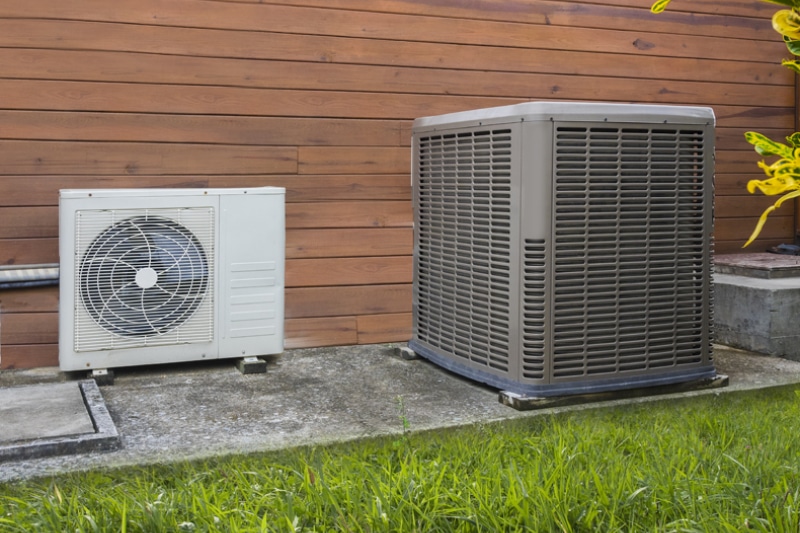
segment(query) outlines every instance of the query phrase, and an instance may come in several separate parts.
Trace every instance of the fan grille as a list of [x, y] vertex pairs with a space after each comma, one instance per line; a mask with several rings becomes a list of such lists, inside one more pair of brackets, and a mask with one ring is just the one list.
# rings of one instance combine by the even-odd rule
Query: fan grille
[[701, 365], [708, 352], [710, 272], [707, 254], [710, 225], [706, 203], [710, 182], [705, 164], [705, 144], [704, 129], [677, 126], [627, 127], [570, 124], [556, 127], [554, 191], [554, 286], [552, 322], [552, 359], [554, 379], [570, 379]]
[[213, 280], [213, 212], [210, 207], [158, 210], [80, 211], [77, 216], [76, 291], [76, 351], [203, 342], [210, 342], [213, 337], [213, 308], [210, 304]]
[[417, 303], [415, 330], [416, 337], [441, 350], [480, 366], [504, 372], [509, 370], [509, 324], [511, 193], [511, 170], [512, 132], [507, 128], [438, 135], [420, 138], [419, 169], [415, 299]]

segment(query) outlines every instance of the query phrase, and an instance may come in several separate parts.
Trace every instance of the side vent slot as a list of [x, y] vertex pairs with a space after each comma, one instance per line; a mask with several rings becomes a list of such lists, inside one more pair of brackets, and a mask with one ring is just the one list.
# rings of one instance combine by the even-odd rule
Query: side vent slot
[[545, 375], [546, 338], [545, 334], [547, 325], [546, 310], [546, 248], [544, 240], [529, 240], [525, 240], [524, 261], [523, 314], [522, 377], [529, 379], [543, 379]]

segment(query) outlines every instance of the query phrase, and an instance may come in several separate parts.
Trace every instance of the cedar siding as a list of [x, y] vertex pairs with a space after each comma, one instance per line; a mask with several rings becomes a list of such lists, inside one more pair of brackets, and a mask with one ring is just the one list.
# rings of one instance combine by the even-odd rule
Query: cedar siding
[[[286, 348], [398, 341], [410, 337], [412, 225], [410, 182], [410, 125], [415, 117], [534, 100], [577, 100], [713, 106], [717, 117], [716, 251], [736, 252], [771, 199], [746, 195], [745, 182], [761, 175], [742, 134], [750, 128], [780, 138], [795, 129], [795, 78], [777, 63], [787, 53], [768, 22], [775, 7], [755, 1], [674, 0], [669, 12], [655, 17], [648, 12], [650, 0], [574, 1], [544, 0], [111, 0], [3, 0], [0, 4], [0, 265], [20, 265], [58, 262], [57, 200], [60, 188], [281, 186], [287, 188]], [[57, 287], [0, 291], [0, 368], [57, 365]], [[795, 221], [791, 205], [772, 215], [753, 251], [792, 239]]]

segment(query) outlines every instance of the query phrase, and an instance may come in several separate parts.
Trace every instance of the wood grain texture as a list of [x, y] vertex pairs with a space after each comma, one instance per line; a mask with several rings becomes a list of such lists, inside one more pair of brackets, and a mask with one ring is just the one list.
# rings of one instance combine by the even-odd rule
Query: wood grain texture
[[359, 316], [357, 321], [358, 337], [358, 344], [369, 344], [387, 342], [403, 342], [407, 341], [411, 338], [412, 330], [412, 313], [397, 313], [395, 314], [367, 315]]
[[380, 257], [329, 258], [319, 259], [291, 259], [287, 261], [285, 287], [300, 287], [340, 285], [361, 285], [411, 283], [412, 279], [412, 256], [388, 256]]
[[59, 298], [58, 287], [53, 286], [24, 289], [7, 289], [0, 292], [0, 321], [4, 314], [25, 313], [34, 313], [57, 312]]
[[58, 366], [58, 345], [54, 343], [49, 344], [19, 345], [12, 345], [0, 346], [0, 370], [26, 369]]
[[285, 349], [358, 344], [357, 320], [353, 315], [344, 317], [338, 317], [289, 319], [285, 320]]
[[389, 285], [311, 287], [303, 288], [286, 288], [286, 308], [285, 313], [287, 318], [305, 318], [328, 317], [346, 315], [391, 314], [411, 311], [411, 284], [393, 284]]
[[[0, 233], [0, 266], [58, 262], [58, 190], [70, 188], [285, 186], [286, 190], [287, 347], [402, 341], [410, 336], [412, 225], [410, 170], [411, 123], [417, 117], [536, 100], [592, 101], [711, 106], [716, 116], [716, 252], [738, 251], [761, 212], [775, 199], [745, 193], [746, 181], [764, 177], [755, 164], [760, 158], [744, 140], [744, 132], [755, 129], [779, 140], [796, 128], [796, 95], [794, 75], [777, 64], [787, 53], [768, 20], [777, 7], [750, 0], [674, 2], [667, 13], [654, 17], [643, 0], [482, 0], [474, 2], [387, 0], [101, 0], [5, 0], [0, 3]], [[0, 291], [0, 318], [3, 322], [0, 369], [57, 363], [57, 289]], [[788, 204], [772, 214], [753, 250], [794, 239], [794, 206]]]

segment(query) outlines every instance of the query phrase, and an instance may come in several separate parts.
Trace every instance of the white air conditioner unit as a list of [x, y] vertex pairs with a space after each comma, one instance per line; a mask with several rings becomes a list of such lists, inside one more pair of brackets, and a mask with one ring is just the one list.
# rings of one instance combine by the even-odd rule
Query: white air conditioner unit
[[712, 356], [712, 260], [714, 144], [714, 116], [711, 108], [555, 102], [534, 102], [418, 119], [413, 125], [413, 187], [415, 219], [413, 335], [409, 349], [452, 371], [515, 394], [538, 397], [609, 391], [715, 378]]
[[59, 359], [61, 370], [70, 371], [221, 358], [248, 357], [283, 352], [285, 222], [284, 189], [272, 187], [219, 189], [144, 189], [62, 190], [60, 194], [60, 254]]

